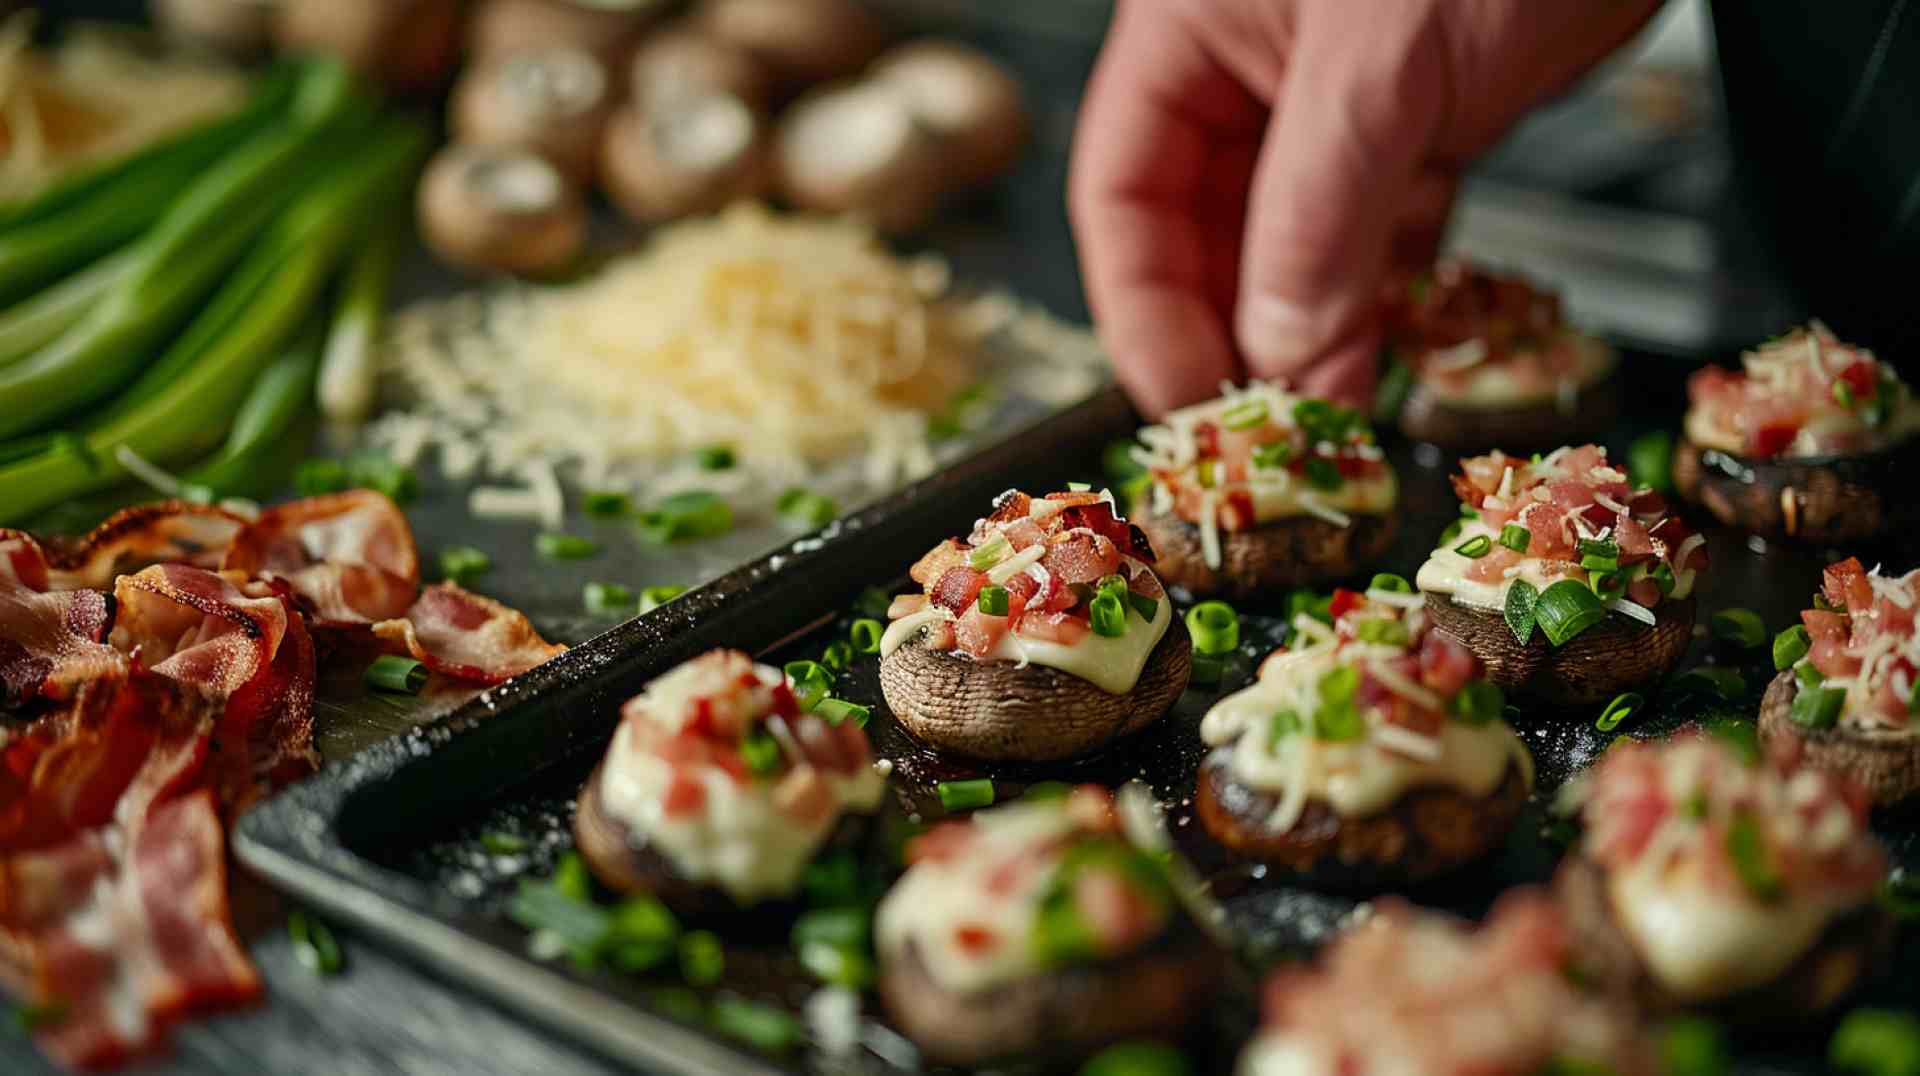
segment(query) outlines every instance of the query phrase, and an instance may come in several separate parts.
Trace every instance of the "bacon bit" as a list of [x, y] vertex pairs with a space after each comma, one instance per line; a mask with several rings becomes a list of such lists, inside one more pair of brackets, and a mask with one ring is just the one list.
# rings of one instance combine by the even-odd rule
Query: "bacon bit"
[[1075, 908], [1092, 936], [1095, 950], [1106, 956], [1116, 956], [1131, 951], [1159, 932], [1165, 924], [1166, 912], [1145, 899], [1130, 881], [1111, 869], [1094, 867], [1083, 870], [1075, 880], [1073, 894]]
[[1775, 422], [1760, 425], [1749, 432], [1745, 444], [1747, 454], [1758, 458], [1769, 458], [1777, 456], [1788, 450], [1797, 439], [1801, 422]]
[[957, 948], [971, 956], [979, 956], [997, 947], [999, 942], [998, 934], [990, 928], [972, 923], [965, 923], [954, 928], [954, 940]]
[[1196, 425], [1193, 432], [1197, 453], [1201, 459], [1217, 457], [1219, 453], [1219, 440], [1220, 428], [1212, 422], [1203, 422]]
[[1049, 538], [1049, 548], [1040, 563], [1052, 575], [1067, 584], [1082, 583], [1091, 584], [1116, 571], [1120, 562], [1118, 549], [1110, 539], [1100, 535], [1081, 532], [1069, 532]]
[[1873, 607], [1874, 595], [1871, 584], [1867, 581], [1865, 569], [1857, 557], [1851, 557], [1825, 568], [1823, 575], [1823, 588], [1826, 598], [1835, 608], [1857, 615], [1867, 613]]
[[[181, 501], [164, 501], [126, 508], [114, 514], [76, 542], [50, 540], [49, 559], [51, 570], [50, 585], [57, 589], [112, 589], [116, 577], [162, 563], [177, 563], [209, 569], [217, 568], [234, 538], [246, 523], [242, 518], [217, 507]], [[47, 589], [48, 581], [35, 589]]]
[[704, 786], [686, 773], [676, 770], [670, 778], [662, 803], [662, 810], [667, 818], [683, 818], [699, 813], [704, 809], [706, 797]]
[[565, 652], [566, 646], [547, 643], [520, 612], [446, 581], [424, 589], [404, 619], [385, 621], [373, 626], [373, 632], [390, 650], [410, 654], [439, 674], [482, 684], [500, 683]]
[[949, 862], [961, 856], [974, 842], [975, 834], [971, 825], [963, 821], [948, 821], [906, 841], [902, 857], [909, 866], [924, 862]]
[[1016, 633], [1022, 637], [1071, 647], [1086, 637], [1090, 631], [1090, 623], [1086, 617], [1070, 612], [1050, 613], [1042, 611], [1028, 611], [1018, 623]]
[[1244, 490], [1236, 489], [1228, 492], [1220, 507], [1219, 523], [1222, 528], [1229, 531], [1242, 531], [1252, 529], [1258, 522], [1251, 494]]
[[916, 582], [927, 588], [930, 594], [936, 582], [951, 568], [968, 565], [969, 546], [955, 539], [947, 539], [923, 556], [910, 569], [909, 576]]
[[357, 626], [404, 617], [420, 586], [420, 573], [414, 537], [403, 512], [386, 495], [363, 489], [299, 500], [268, 509], [234, 536], [220, 567], [252, 577], [285, 579], [320, 624]]
[[1423, 684], [1442, 696], [1450, 698], [1461, 690], [1466, 683], [1482, 673], [1480, 662], [1468, 648], [1439, 631], [1428, 631], [1421, 642], [1418, 657], [1419, 679]]
[[1008, 631], [1009, 618], [1002, 616], [992, 616], [982, 612], [976, 606], [968, 609], [953, 626], [957, 646], [976, 659], [984, 659], [994, 651]]
[[1329, 606], [1330, 615], [1337, 621], [1350, 612], [1360, 607], [1364, 600], [1364, 596], [1357, 592], [1343, 588], [1335, 588]]
[[987, 575], [970, 567], [957, 566], [947, 569], [938, 579], [931, 593], [931, 600], [957, 616], [963, 615], [975, 607], [978, 593], [988, 582]]
[[1031, 515], [1032, 498], [1027, 494], [1018, 490], [1008, 490], [994, 499], [993, 512], [985, 519], [989, 524], [1005, 523], [1026, 519]]
[[1029, 519], [1022, 519], [1001, 528], [1000, 532], [1007, 540], [1014, 551], [1019, 551], [1045, 541], [1046, 533], [1039, 524]]

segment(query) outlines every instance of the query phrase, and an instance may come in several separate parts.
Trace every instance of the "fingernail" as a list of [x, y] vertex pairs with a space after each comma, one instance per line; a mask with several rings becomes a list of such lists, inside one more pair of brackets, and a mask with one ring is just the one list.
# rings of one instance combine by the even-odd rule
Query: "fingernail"
[[1271, 368], [1272, 372], [1284, 372], [1298, 368], [1313, 358], [1323, 343], [1312, 313], [1293, 302], [1275, 295], [1253, 295], [1240, 302], [1237, 314], [1237, 334], [1240, 347], [1250, 362]]

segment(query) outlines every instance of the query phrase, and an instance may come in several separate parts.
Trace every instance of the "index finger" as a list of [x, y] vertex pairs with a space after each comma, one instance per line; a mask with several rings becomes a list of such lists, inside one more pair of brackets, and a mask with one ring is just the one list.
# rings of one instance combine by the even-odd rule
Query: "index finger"
[[1112, 358], [1118, 377], [1143, 412], [1153, 415], [1215, 395], [1221, 379], [1237, 379], [1240, 371], [1224, 311], [1232, 298], [1233, 282], [1213, 280], [1221, 262], [1209, 250], [1236, 229], [1211, 227], [1202, 207], [1225, 192], [1209, 188], [1209, 167], [1221, 156], [1251, 158], [1230, 148], [1257, 140], [1265, 111], [1158, 0], [1122, 2], [1088, 90], [1075, 141], [1070, 180], [1069, 204], [1088, 296], [1100, 338]]

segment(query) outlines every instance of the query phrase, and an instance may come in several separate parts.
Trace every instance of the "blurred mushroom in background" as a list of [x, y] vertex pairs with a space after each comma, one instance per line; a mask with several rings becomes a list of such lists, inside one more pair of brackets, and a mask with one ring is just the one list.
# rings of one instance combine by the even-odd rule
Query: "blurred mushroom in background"
[[538, 275], [551, 273], [571, 263], [585, 246], [587, 213], [581, 191], [544, 157], [521, 148], [457, 146], [441, 151], [429, 164], [418, 189], [416, 212], [423, 240], [442, 260], [462, 268]]
[[791, 92], [812, 83], [852, 75], [866, 66], [884, 47], [888, 34], [875, 16], [853, 0], [707, 0], [695, 11], [695, 24], [714, 39], [749, 53], [769, 66]]
[[573, 46], [550, 46], [487, 57], [470, 66], [460, 77], [452, 96], [450, 121], [455, 140], [472, 145], [522, 148], [541, 154], [574, 181], [585, 183], [593, 177], [602, 136], [613, 104], [613, 89], [606, 66], [593, 54]]
[[936, 139], [916, 118], [905, 96], [890, 87], [870, 82], [826, 86], [797, 102], [781, 120], [776, 149], [776, 174], [779, 194], [798, 208], [827, 212], [857, 212], [870, 216], [878, 227], [895, 234], [914, 231], [926, 223], [942, 192], [942, 159]]
[[468, 50], [477, 62], [500, 54], [567, 46], [591, 52], [615, 70], [641, 33], [667, 5], [661, 0], [481, 0], [474, 10], [468, 33]]
[[742, 48], [715, 38], [687, 22], [677, 22], [648, 35], [639, 46], [630, 65], [630, 93], [643, 107], [663, 98], [718, 93], [731, 94], [755, 109], [767, 106], [775, 77], [767, 65]]
[[1020, 87], [1014, 77], [982, 51], [960, 44], [938, 40], [921, 40], [892, 49], [875, 64], [869, 78], [903, 93], [916, 119], [939, 138], [946, 161], [943, 170], [950, 190], [987, 182], [1012, 169], [1028, 137], [1030, 124]]
[[170, 39], [240, 57], [258, 55], [271, 45], [279, 0], [151, 0], [150, 8], [155, 27]]
[[608, 127], [601, 160], [601, 181], [607, 196], [629, 216], [640, 222], [658, 222], [694, 214], [715, 212], [734, 201], [762, 194], [767, 182], [769, 148], [766, 128], [760, 117], [739, 97], [725, 93], [676, 95], [619, 111]]
[[457, 0], [278, 0], [274, 40], [284, 53], [316, 52], [337, 55], [358, 70], [399, 92], [420, 92], [440, 87], [451, 71], [458, 53], [461, 6]]

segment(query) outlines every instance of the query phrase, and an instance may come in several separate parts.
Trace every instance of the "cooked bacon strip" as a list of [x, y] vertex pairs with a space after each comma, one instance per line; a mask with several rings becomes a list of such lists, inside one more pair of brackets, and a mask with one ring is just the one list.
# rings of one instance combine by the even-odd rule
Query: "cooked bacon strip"
[[105, 595], [86, 590], [49, 593], [49, 563], [37, 541], [21, 532], [0, 530], [0, 706], [17, 706], [43, 695], [60, 697], [71, 693], [74, 686], [101, 675], [118, 675], [125, 667], [119, 655], [103, 643], [112, 616]]
[[145, 818], [152, 808], [199, 784], [217, 709], [201, 693], [160, 676], [136, 673], [120, 678], [102, 678], [82, 686], [70, 704], [17, 731], [0, 734], [0, 852], [45, 847], [111, 821], [132, 826]]
[[37, 1035], [48, 1055], [71, 1067], [102, 1067], [148, 1053], [164, 1045], [170, 1025], [188, 1014], [250, 1002], [260, 996], [261, 981], [235, 934], [227, 904], [223, 829], [211, 795], [203, 792], [175, 800], [155, 811], [142, 825], [99, 829], [50, 850], [17, 854], [0, 859], [0, 952], [13, 985], [38, 1002], [58, 1002], [65, 1010], [59, 1022]]
[[230, 577], [180, 565], [159, 565], [116, 581], [116, 596], [121, 609], [111, 640], [154, 673], [200, 689], [224, 704], [218, 724], [218, 782], [223, 802], [232, 810], [241, 809], [272, 785], [309, 770], [317, 760], [311, 748], [311, 715], [315, 665], [311, 638], [287, 599], [271, 583], [238, 584]]
[[420, 572], [414, 537], [403, 513], [389, 498], [372, 490], [358, 490], [300, 500], [268, 509], [234, 538], [221, 567], [253, 577], [285, 579], [319, 624], [367, 624], [404, 617], [419, 590]]
[[442, 583], [426, 588], [404, 617], [375, 624], [374, 633], [391, 649], [410, 654], [436, 672], [459, 679], [489, 684], [497, 683], [535, 667], [565, 651], [566, 647], [545, 642], [522, 613], [451, 583]]
[[216, 568], [246, 520], [222, 508], [183, 501], [164, 501], [122, 509], [78, 540], [49, 540], [52, 589], [110, 589], [118, 576], [160, 563], [179, 563], [206, 568]]

